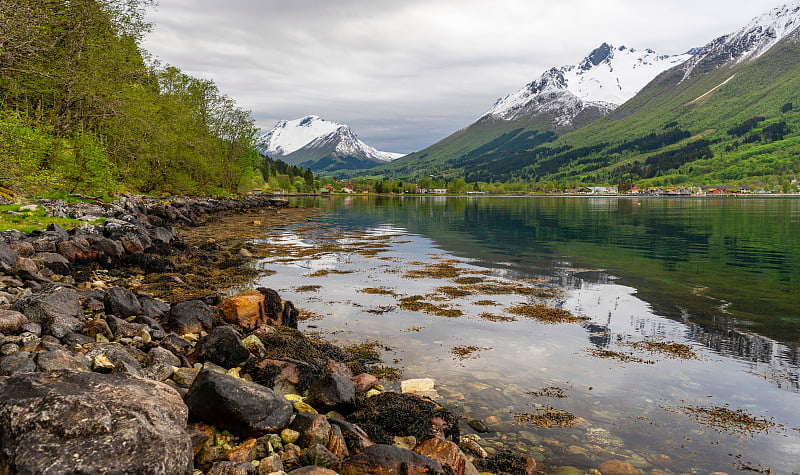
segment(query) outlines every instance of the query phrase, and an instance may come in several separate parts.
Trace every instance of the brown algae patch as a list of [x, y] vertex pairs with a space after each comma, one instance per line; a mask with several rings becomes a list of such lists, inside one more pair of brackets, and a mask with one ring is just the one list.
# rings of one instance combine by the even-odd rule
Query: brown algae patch
[[537, 426], [545, 428], [564, 427], [568, 427], [574, 425], [577, 419], [572, 413], [549, 406], [544, 406], [536, 409], [534, 413], [516, 413], [515, 416], [517, 424], [531, 423]]
[[704, 426], [712, 428], [720, 432], [726, 432], [730, 434], [753, 435], [760, 433], [769, 433], [770, 429], [783, 426], [776, 424], [774, 420], [751, 415], [741, 409], [732, 410], [726, 406], [711, 406], [707, 407], [701, 406], [685, 405], [677, 407], [661, 407], [669, 412], [676, 413], [683, 413], [688, 415]]
[[477, 353], [481, 351], [491, 350], [493, 348], [483, 348], [471, 345], [469, 346], [457, 346], [450, 349], [450, 354], [460, 361], [467, 359], [473, 359], [478, 357]]
[[327, 270], [319, 270], [309, 274], [309, 277], [324, 277], [328, 276], [332, 274], [341, 275], [351, 274], [355, 272], [355, 271], [328, 270]]
[[550, 386], [552, 387], [547, 387], [534, 391], [533, 390], [527, 393], [535, 397], [560, 398], [567, 398], [566, 390], [562, 388], [554, 386]]
[[421, 269], [414, 269], [408, 271], [402, 276], [406, 278], [417, 279], [427, 278], [442, 279], [452, 279], [457, 277], [466, 270], [455, 266], [450, 262], [445, 261], [433, 264], [427, 264]]
[[501, 322], [506, 323], [518, 321], [517, 317], [509, 316], [505, 316], [494, 314], [487, 312], [485, 312], [478, 315], [480, 319], [486, 320], [492, 322]]
[[557, 289], [535, 287], [524, 285], [514, 282], [489, 281], [465, 285], [464, 288], [475, 294], [482, 295], [508, 295], [513, 294], [534, 297], [542, 299], [553, 299], [564, 291]]
[[606, 349], [598, 348], [594, 348], [587, 350], [587, 353], [593, 357], [616, 360], [625, 363], [631, 362], [649, 364], [655, 364], [654, 361], [641, 358], [628, 353], [624, 353]]
[[566, 310], [548, 306], [541, 304], [537, 304], [531, 305], [524, 304], [517, 305], [507, 309], [507, 312], [545, 323], [550, 323], [554, 324], [563, 323], [577, 323], [591, 320], [586, 317], [579, 317]]
[[496, 302], [491, 300], [481, 300], [474, 302], [475, 305], [484, 306], [496, 306], [500, 305]]
[[398, 294], [394, 290], [383, 287], [377, 288], [368, 288], [360, 289], [359, 292], [374, 295], [384, 295], [397, 296]]
[[303, 286], [299, 286], [294, 288], [295, 291], [298, 292], [304, 293], [309, 292], [317, 292], [323, 287], [319, 285], [305, 285]]
[[660, 354], [670, 358], [691, 360], [692, 359], [698, 359], [698, 355], [687, 345], [669, 341], [652, 341], [647, 340], [643, 341], [624, 343], [624, 345], [629, 346], [639, 351], [646, 352], [653, 354]]
[[463, 276], [465, 277], [460, 277], [453, 279], [453, 282], [460, 285], [465, 285], [476, 284], [484, 281], [485, 279], [484, 277], [470, 276]]
[[445, 306], [436, 305], [429, 302], [424, 301], [425, 297], [417, 295], [415, 296], [406, 297], [399, 300], [399, 305], [403, 310], [414, 311], [419, 311], [433, 315], [454, 318], [463, 316], [463, 312], [460, 310]]
[[369, 341], [363, 343], [347, 346], [343, 348], [350, 359], [366, 364], [373, 364], [381, 362], [381, 357], [378, 349], [381, 348], [386, 349], [382, 343], [378, 341]]
[[297, 316], [298, 321], [316, 321], [323, 320], [324, 316], [320, 314], [304, 308], [298, 308], [299, 313], [298, 318]]
[[397, 309], [396, 308], [395, 306], [387, 305], [383, 305], [385, 306], [378, 306], [378, 307], [365, 310], [365, 312], [376, 315], [383, 315], [387, 313], [389, 313]]
[[472, 294], [471, 292], [462, 288], [453, 286], [441, 286], [434, 289], [435, 292], [445, 295], [452, 298], [464, 297]]

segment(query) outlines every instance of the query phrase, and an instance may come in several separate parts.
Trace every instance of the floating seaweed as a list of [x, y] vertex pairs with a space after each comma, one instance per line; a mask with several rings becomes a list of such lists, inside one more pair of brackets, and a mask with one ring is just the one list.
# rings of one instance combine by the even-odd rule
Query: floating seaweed
[[435, 292], [441, 293], [453, 298], [464, 297], [472, 294], [473, 293], [462, 288], [451, 286], [442, 286], [435, 288]]
[[655, 364], [655, 361], [643, 359], [628, 353], [624, 353], [606, 349], [598, 348], [594, 348], [587, 350], [587, 353], [595, 357], [616, 360], [625, 363], [631, 362], [647, 364]]
[[517, 317], [509, 316], [504, 316], [485, 312], [478, 315], [480, 319], [486, 320], [492, 322], [503, 322], [505, 323], [518, 321]]
[[492, 300], [481, 300], [474, 302], [475, 305], [484, 306], [496, 306], [500, 305], [496, 302]]
[[303, 286], [299, 286], [294, 288], [294, 291], [303, 293], [308, 292], [317, 292], [323, 287], [320, 285], [305, 285]]
[[637, 350], [654, 354], [661, 354], [671, 358], [682, 359], [697, 359], [698, 355], [687, 345], [669, 341], [652, 341], [647, 340], [643, 341], [623, 343], [624, 345], [629, 346]]
[[460, 285], [465, 285], [476, 284], [484, 281], [486, 279], [482, 277], [472, 276], [463, 276], [465, 277], [460, 277], [453, 279], [453, 282]]
[[507, 312], [546, 323], [577, 323], [589, 320], [589, 318], [576, 316], [566, 310], [560, 308], [550, 307], [542, 304], [524, 305], [517, 305], [507, 309]]
[[687, 414], [701, 424], [721, 432], [743, 435], [754, 435], [758, 433], [768, 433], [772, 429], [778, 427], [783, 428], [771, 418], [769, 419], [751, 415], [741, 409], [732, 410], [727, 406], [706, 406], [683, 405], [684, 406], [671, 407], [661, 406], [667, 412]]
[[469, 346], [457, 346], [450, 349], [450, 353], [459, 360], [462, 361], [466, 359], [473, 359], [478, 357], [477, 352], [486, 350], [490, 350], [493, 348], [483, 348], [471, 345]]
[[416, 295], [400, 299], [400, 308], [411, 311], [419, 311], [433, 315], [453, 318], [463, 316], [463, 312], [461, 310], [443, 306], [436, 305], [424, 301], [425, 297], [423, 296]]
[[398, 294], [394, 290], [383, 287], [377, 288], [368, 288], [360, 289], [359, 292], [374, 295], [384, 295], [397, 296]]
[[516, 413], [515, 416], [517, 423], [531, 423], [537, 426], [545, 428], [564, 427], [568, 427], [574, 425], [577, 418], [572, 413], [549, 406], [544, 406], [536, 409], [536, 413]]
[[406, 278], [417, 279], [425, 278], [446, 279], [457, 278], [464, 269], [454, 266], [452, 262], [445, 261], [433, 264], [427, 264], [421, 269], [414, 269], [408, 271], [402, 276]]

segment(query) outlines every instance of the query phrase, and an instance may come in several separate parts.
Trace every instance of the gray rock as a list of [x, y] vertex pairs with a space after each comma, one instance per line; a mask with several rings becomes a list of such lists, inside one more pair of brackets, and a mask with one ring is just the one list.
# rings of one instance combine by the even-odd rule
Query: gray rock
[[7, 334], [15, 334], [22, 330], [22, 326], [29, 322], [28, 321], [27, 317], [22, 313], [10, 310], [4, 310], [0, 309], [0, 332]]
[[49, 372], [64, 370], [83, 371], [90, 371], [89, 359], [84, 354], [74, 354], [63, 350], [41, 351], [35, 358], [38, 367], [40, 371]]
[[300, 458], [300, 462], [304, 465], [308, 465], [322, 467], [329, 467], [340, 461], [339, 458], [324, 446], [320, 444], [315, 444], [302, 450]]
[[360, 426], [331, 416], [329, 423], [338, 427], [344, 438], [350, 453], [358, 453], [362, 451], [367, 447], [374, 445], [374, 442], [370, 439], [368, 435]]
[[98, 355], [104, 355], [113, 366], [113, 372], [116, 373], [124, 372], [133, 374], [140, 377], [142, 368], [138, 360], [129, 353], [124, 346], [117, 343], [90, 343], [82, 346], [87, 350], [86, 356], [93, 362]]
[[60, 254], [51, 252], [38, 252], [32, 259], [42, 268], [48, 269], [57, 274], [64, 275], [69, 274], [71, 271], [70, 263], [68, 259]]
[[0, 241], [0, 263], [3, 263], [11, 267], [15, 265], [19, 257], [18, 253], [12, 249], [10, 245], [3, 241]]
[[42, 291], [16, 301], [12, 308], [26, 315], [29, 321], [41, 324], [46, 332], [60, 338], [71, 332], [77, 332], [82, 328], [85, 320], [83, 316], [78, 294], [75, 289], [58, 285], [46, 286]]
[[173, 366], [180, 367], [181, 363], [180, 359], [170, 351], [161, 347], [155, 347], [149, 350], [145, 364], [149, 365], [162, 364]]
[[15, 375], [21, 373], [32, 372], [36, 370], [36, 365], [33, 359], [33, 354], [26, 351], [17, 351], [3, 358], [0, 362], [0, 375], [5, 376]]
[[191, 343], [187, 340], [181, 337], [174, 333], [170, 333], [159, 342], [160, 346], [170, 351], [177, 356], [181, 356], [185, 355], [187, 351], [191, 348]]
[[89, 344], [95, 342], [95, 339], [79, 333], [71, 332], [61, 338], [62, 343], [68, 348], [72, 348], [86, 344]]
[[108, 316], [106, 321], [115, 338], [126, 338], [124, 337], [132, 338], [140, 334], [142, 330], [146, 329], [145, 325], [128, 322], [114, 316]]
[[220, 461], [215, 463], [208, 472], [208, 475], [246, 475], [255, 473], [256, 469], [251, 463], [245, 462]]
[[52, 223], [47, 226], [45, 234], [51, 236], [55, 237], [59, 241], [65, 241], [69, 239], [69, 233], [64, 228], [54, 223]]
[[142, 314], [151, 318], [158, 318], [167, 314], [170, 310], [170, 305], [167, 303], [148, 296], [139, 296], [138, 299], [142, 309]]
[[134, 323], [145, 325], [147, 330], [153, 338], [158, 339], [164, 338], [167, 334], [166, 332], [159, 322], [153, 318], [145, 316], [139, 316], [134, 319]]
[[160, 363], [145, 368], [141, 373], [144, 378], [156, 381], [164, 382], [172, 377], [175, 369], [173, 366]]
[[214, 328], [201, 342], [198, 348], [198, 355], [201, 360], [206, 361], [210, 361], [227, 369], [237, 366], [247, 361], [250, 356], [250, 350], [244, 345], [240, 336], [232, 327], [226, 325]]
[[20, 330], [23, 332], [28, 332], [36, 335], [41, 336], [43, 330], [40, 324], [31, 322], [23, 324]]
[[0, 348], [0, 356], [7, 356], [20, 351], [19, 345], [12, 343], [4, 343]]
[[314, 382], [309, 390], [309, 396], [306, 402], [322, 412], [326, 412], [332, 410], [343, 413], [348, 413], [353, 411], [355, 407], [354, 403], [355, 397], [355, 387], [352, 381], [348, 378], [335, 374], [329, 374]]
[[378, 444], [368, 447], [362, 452], [348, 458], [330, 468], [340, 473], [429, 473], [434, 471], [440, 473], [443, 469], [440, 463], [428, 457], [416, 453], [412, 451], [388, 445]]
[[180, 335], [192, 333], [199, 333], [204, 330], [211, 330], [214, 322], [213, 312], [207, 304], [199, 300], [193, 300], [176, 304], [171, 309], [165, 325], [171, 330]]
[[0, 431], [3, 435], [2, 469], [9, 473], [94, 473], [99, 474], [122, 473], [191, 474], [193, 453], [189, 435], [184, 431], [188, 413], [177, 393], [165, 385], [122, 374], [102, 375], [97, 373], [64, 371], [52, 373], [35, 373], [16, 376], [0, 381]]
[[268, 388], [213, 371], [204, 370], [199, 373], [184, 400], [193, 415], [204, 422], [242, 434], [251, 435], [262, 435], [266, 433], [276, 433], [286, 427], [293, 412], [292, 406], [284, 397]]
[[130, 291], [122, 287], [114, 287], [107, 291], [105, 298], [106, 309], [107, 313], [115, 315], [122, 318], [125, 318], [143, 313], [142, 305], [137, 297]]

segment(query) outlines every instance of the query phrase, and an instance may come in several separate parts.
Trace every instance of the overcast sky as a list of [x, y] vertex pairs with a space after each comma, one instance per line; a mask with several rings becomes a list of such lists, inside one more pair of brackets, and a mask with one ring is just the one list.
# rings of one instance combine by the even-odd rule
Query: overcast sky
[[603, 42], [640, 49], [651, 48], [663, 54], [678, 54], [740, 28], [753, 18], [785, 2], [776, 0], [292, 0], [162, 0], [150, 17], [156, 26], [143, 45], [153, 56], [194, 76], [211, 79], [243, 108], [252, 110], [259, 126], [267, 132], [278, 120], [299, 118], [311, 114], [350, 125], [365, 142], [382, 150], [405, 153], [415, 152], [466, 126], [485, 113], [497, 99], [519, 89], [550, 67], [576, 63]]

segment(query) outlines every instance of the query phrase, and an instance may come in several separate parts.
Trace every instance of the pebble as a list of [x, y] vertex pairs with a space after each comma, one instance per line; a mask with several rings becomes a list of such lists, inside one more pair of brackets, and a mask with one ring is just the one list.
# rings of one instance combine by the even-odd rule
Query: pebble
[[298, 440], [301, 434], [297, 431], [288, 428], [282, 430], [280, 434], [280, 440], [285, 444], [292, 444]]

